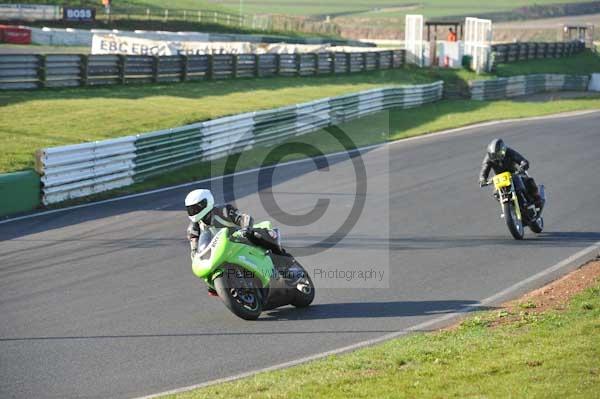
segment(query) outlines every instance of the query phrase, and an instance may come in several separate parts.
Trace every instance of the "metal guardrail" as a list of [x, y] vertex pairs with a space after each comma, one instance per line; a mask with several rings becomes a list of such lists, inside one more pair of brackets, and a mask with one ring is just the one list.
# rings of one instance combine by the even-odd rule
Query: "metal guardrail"
[[492, 59], [493, 64], [506, 63], [535, 59], [558, 58], [572, 55], [581, 52], [585, 50], [585, 43], [578, 41], [570, 42], [552, 42], [548, 43], [542, 42], [529, 42], [502, 44], [492, 45]]
[[160, 82], [179, 82], [183, 81], [276, 76], [312, 76], [316, 75], [348, 73], [399, 68], [405, 64], [405, 50], [389, 50], [383, 51], [307, 53], [299, 54], [232, 54], [159, 56], [119, 55], [50, 54], [46, 55], [14, 54], [0, 55], [0, 89], [33, 89], [37, 88]]
[[589, 76], [584, 75], [535, 74], [537, 75], [526, 75], [486, 80], [470, 81], [469, 85], [472, 99], [477, 100], [493, 100], [520, 96], [552, 91], [586, 91], [589, 81]]
[[89, 195], [132, 184], [153, 175], [191, 163], [219, 158], [258, 146], [273, 144], [293, 136], [315, 131], [321, 128], [351, 120], [368, 114], [395, 107], [410, 108], [442, 99], [443, 81], [430, 84], [404, 87], [383, 88], [264, 111], [241, 114], [175, 128], [109, 140], [51, 148], [38, 151], [36, 158], [36, 169], [42, 176], [42, 201], [46, 205]]

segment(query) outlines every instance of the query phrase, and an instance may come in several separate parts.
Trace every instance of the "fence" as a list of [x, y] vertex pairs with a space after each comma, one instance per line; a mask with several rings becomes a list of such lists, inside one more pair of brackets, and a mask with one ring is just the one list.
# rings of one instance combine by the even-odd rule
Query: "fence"
[[590, 77], [586, 75], [567, 75], [545, 74], [537, 74], [533, 75], [515, 76], [514, 77], [472, 81], [469, 83], [471, 94], [471, 98], [475, 100], [493, 100], [533, 94], [552, 91], [583, 91], [587, 90]]
[[236, 54], [176, 56], [86, 55], [69, 54], [43, 55], [0, 55], [0, 89], [30, 89], [50, 87], [62, 87], [159, 82], [169, 82], [256, 77], [285, 76], [308, 76], [359, 72], [403, 67], [405, 60], [404, 49], [391, 51], [309, 53], [299, 54]]
[[212, 23], [224, 25], [239, 26], [243, 25], [243, 17], [238, 14], [212, 10], [191, 10], [152, 8], [144, 7], [127, 7], [111, 6], [110, 13], [106, 13], [104, 9], [98, 7], [96, 15], [96, 20], [144, 20], [175, 21], [183, 21]]
[[492, 46], [492, 56], [493, 64], [515, 62], [525, 60], [549, 58], [558, 58], [575, 54], [585, 50], [585, 43], [578, 41], [571, 42], [533, 43], [525, 43], [497, 44]]
[[[152, 21], [160, 23], [176, 22], [193, 23], [215, 24], [233, 27], [238, 27], [268, 31], [290, 31], [340, 36], [340, 27], [333, 23], [307, 17], [268, 14], [256, 15], [243, 15], [236, 13], [231, 13], [215, 10], [191, 10], [148, 7], [141, 7], [112, 5], [109, 12], [98, 3], [98, 7], [95, 7], [95, 20], [105, 22], [129, 20], [136, 21]], [[57, 6], [26, 4], [0, 4], [0, 20], [14, 20], [23, 21], [60, 20], [63, 16], [63, 7]], [[88, 5], [82, 4], [82, 7], [87, 7]]]
[[137, 20], [160, 21], [164, 22], [175, 21], [206, 23], [243, 27], [259, 30], [280, 31], [293, 31], [314, 33], [319, 34], [340, 35], [340, 28], [334, 23], [302, 17], [270, 14], [254, 15], [243, 15], [210, 10], [186, 10], [139, 7], [112, 7], [109, 15], [99, 8], [95, 19], [107, 21], [112, 20]]
[[36, 156], [36, 169], [42, 176], [42, 201], [46, 205], [129, 185], [133, 183], [188, 163], [211, 160], [252, 148], [256, 146], [273, 144], [293, 136], [308, 133], [330, 125], [342, 123], [368, 114], [395, 107], [408, 108], [439, 100], [442, 96], [443, 82], [414, 86], [376, 89], [355, 94], [331, 98], [265, 111], [242, 114], [160, 131], [115, 139], [39, 150]]

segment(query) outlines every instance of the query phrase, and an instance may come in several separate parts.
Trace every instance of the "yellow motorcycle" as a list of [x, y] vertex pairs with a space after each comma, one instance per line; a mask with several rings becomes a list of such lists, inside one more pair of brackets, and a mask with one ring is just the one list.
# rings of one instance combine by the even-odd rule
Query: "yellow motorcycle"
[[[532, 200], [529, 199], [522, 179], [522, 175], [527, 176], [526, 172], [511, 174], [509, 171], [495, 175], [492, 179], [487, 181], [485, 185], [494, 184], [494, 196], [499, 202], [501, 206], [501, 218], [504, 218], [508, 228], [514, 239], [521, 240], [524, 236], [524, 227], [527, 226], [535, 233], [541, 233], [544, 226], [544, 221], [541, 215], [542, 209], [536, 207]], [[542, 203], [545, 203], [545, 193], [544, 186], [540, 184], [539, 191], [542, 199]]]

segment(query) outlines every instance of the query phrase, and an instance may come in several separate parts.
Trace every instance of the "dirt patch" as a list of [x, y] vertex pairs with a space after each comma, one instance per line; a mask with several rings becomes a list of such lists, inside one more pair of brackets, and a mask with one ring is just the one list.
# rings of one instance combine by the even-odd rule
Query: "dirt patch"
[[595, 285], [600, 278], [600, 261], [591, 261], [582, 267], [543, 287], [526, 294], [522, 297], [516, 300], [510, 301], [503, 305], [504, 308], [523, 308], [525, 304], [531, 303], [535, 304], [535, 308], [531, 308], [533, 312], [537, 313], [552, 309], [561, 311], [573, 296]]
[[494, 311], [493, 315], [485, 316], [470, 316], [458, 323], [441, 330], [446, 331], [456, 330], [464, 325], [470, 325], [474, 324], [492, 327], [521, 321], [525, 318], [548, 311], [563, 311], [573, 296], [585, 290], [594, 286], [600, 282], [600, 257], [595, 260], [589, 262], [580, 268], [542, 287], [501, 305]]
[[572, 297], [577, 294], [597, 284], [600, 280], [600, 261], [596, 260], [588, 263], [576, 270], [549, 284], [526, 294], [519, 298], [503, 304], [498, 310], [497, 314], [502, 316], [490, 321], [489, 326], [493, 326], [505, 324], [519, 320], [523, 317], [523, 314], [532, 315], [543, 313], [549, 310], [560, 311], [564, 310]]

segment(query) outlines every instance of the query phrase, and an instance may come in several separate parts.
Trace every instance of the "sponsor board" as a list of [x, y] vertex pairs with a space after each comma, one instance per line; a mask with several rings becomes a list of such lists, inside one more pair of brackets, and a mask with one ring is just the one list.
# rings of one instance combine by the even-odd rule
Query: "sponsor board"
[[95, 19], [96, 12], [95, 8], [83, 7], [63, 7], [63, 20], [68, 21], [94, 21]]
[[5, 20], [27, 20], [31, 21], [38, 20], [57, 20], [61, 18], [60, 10], [59, 6], [28, 4], [0, 4], [0, 19]]
[[203, 42], [181, 41], [158, 41], [134, 37], [118, 36], [113, 34], [103, 35], [94, 34], [92, 42], [92, 54], [112, 54], [135, 55], [149, 55], [156, 56], [179, 55], [225, 54], [232, 54], [251, 53], [255, 51], [256, 46], [250, 43], [244, 42]]
[[381, 50], [376, 48], [371, 48], [340, 46], [332, 46], [328, 44], [299, 44], [277, 43], [254, 43], [239, 41], [209, 41], [187, 40], [155, 40], [145, 37], [141, 37], [111, 33], [93, 34], [91, 54], [98, 54], [147, 55], [154, 56], [183, 55], [228, 54], [265, 54], [269, 53], [280, 54], [315, 53], [338, 51], [336, 52], [374, 51]]

